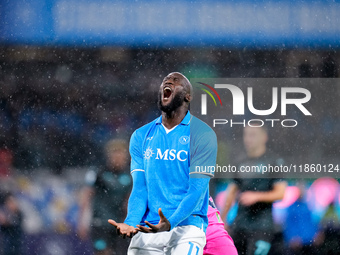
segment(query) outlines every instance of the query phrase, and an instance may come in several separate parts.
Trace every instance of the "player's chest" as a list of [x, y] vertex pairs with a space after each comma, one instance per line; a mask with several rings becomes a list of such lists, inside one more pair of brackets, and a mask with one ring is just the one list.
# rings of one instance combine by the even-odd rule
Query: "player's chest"
[[184, 127], [180, 126], [166, 134], [165, 130], [161, 127], [151, 131], [146, 138], [143, 148], [144, 160], [155, 163], [164, 161], [169, 162], [186, 162], [189, 160], [190, 140], [190, 130], [188, 127]]

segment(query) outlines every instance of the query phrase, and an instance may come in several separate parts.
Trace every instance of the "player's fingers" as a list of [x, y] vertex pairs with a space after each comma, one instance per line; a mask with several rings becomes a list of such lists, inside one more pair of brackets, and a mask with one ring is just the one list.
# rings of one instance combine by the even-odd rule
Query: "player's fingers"
[[152, 233], [152, 231], [148, 228], [143, 227], [142, 229], [141, 227], [141, 232], [144, 233]]
[[109, 219], [108, 222], [115, 227], [116, 227], [116, 231], [117, 235], [121, 235], [120, 226], [119, 227], [118, 223], [111, 219]]
[[157, 226], [152, 224], [147, 221], [145, 221], [146, 225], [147, 225], [153, 230], [157, 230]]
[[159, 207], [158, 212], [160, 216], [161, 220], [166, 220], [166, 218], [163, 213], [161, 207], [160, 209]]
[[137, 225], [137, 226], [139, 229], [139, 231], [146, 233], [152, 233], [151, 229], [143, 226]]
[[135, 234], [136, 236], [137, 231], [135, 232], [131, 232], [129, 237], [132, 238]]
[[142, 226], [138, 226], [139, 230], [143, 232], [149, 233], [151, 230], [152, 229]]
[[127, 237], [128, 237], [132, 238], [137, 232], [137, 230], [135, 229], [131, 230], [127, 235]]
[[109, 219], [108, 222], [112, 225], [116, 227], [118, 227], [118, 223], [111, 219]]

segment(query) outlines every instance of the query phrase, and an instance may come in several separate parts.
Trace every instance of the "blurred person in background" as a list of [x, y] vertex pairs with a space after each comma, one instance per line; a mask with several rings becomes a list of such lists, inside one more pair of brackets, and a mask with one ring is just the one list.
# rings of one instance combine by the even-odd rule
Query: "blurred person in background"
[[13, 190], [16, 186], [15, 178], [17, 173], [16, 172], [14, 167], [13, 166], [13, 152], [9, 149], [5, 147], [4, 147], [0, 149], [0, 190], [13, 192], [15, 190]]
[[[85, 240], [91, 236], [92, 241], [95, 254], [108, 255], [116, 255], [125, 254], [129, 243], [128, 239], [119, 240], [116, 231], [107, 224], [107, 219], [113, 217], [123, 221], [125, 217], [127, 202], [132, 183], [128, 167], [128, 145], [125, 140], [117, 139], [113, 139], [108, 142], [105, 147], [106, 161], [105, 167], [88, 171], [85, 178], [86, 186], [81, 191], [79, 224], [78, 233], [81, 239]], [[89, 225], [87, 220], [90, 214], [92, 214], [92, 218]]]
[[13, 165], [12, 167], [13, 160], [13, 156], [12, 151], [6, 148], [2, 148], [1, 150], [0, 148], [0, 179], [4, 179], [10, 177], [12, 174]]
[[298, 182], [297, 185], [300, 191], [300, 195], [298, 199], [287, 209], [287, 214], [284, 226], [284, 234], [285, 240], [288, 245], [288, 255], [300, 254], [302, 255], [306, 254], [310, 255], [315, 254], [325, 254], [323, 253], [315, 252], [315, 248], [313, 246], [313, 240], [317, 233], [317, 224], [313, 220], [312, 213], [307, 204], [305, 200], [305, 184], [302, 182]]
[[1, 243], [1, 238], [0, 240], [0, 244], [3, 250], [3, 255], [18, 255], [22, 254], [21, 250], [21, 246], [23, 232], [22, 225], [22, 214], [17, 201], [15, 197], [9, 192], [2, 192], [0, 195], [0, 234], [2, 238], [2, 246]]
[[338, 211], [336, 207], [336, 203], [332, 202], [329, 206], [325, 214], [321, 220], [319, 224], [319, 232], [317, 237], [315, 241], [315, 245], [314, 249], [318, 252], [315, 254], [332, 255], [340, 255], [340, 219]]
[[[275, 227], [272, 214], [272, 205], [274, 201], [283, 199], [286, 186], [286, 183], [280, 179], [268, 178], [262, 178], [266, 176], [261, 173], [243, 173], [238, 178], [233, 180], [228, 186], [226, 203], [222, 213], [222, 219], [225, 221], [228, 213], [234, 201], [238, 200], [238, 210], [237, 215], [230, 229], [231, 235], [234, 239], [235, 245], [240, 255], [264, 255], [269, 254], [275, 234]], [[251, 127], [247, 125], [243, 132], [243, 140], [247, 156], [239, 165], [238, 170], [241, 167], [251, 166], [269, 165], [273, 166], [282, 165], [283, 160], [267, 150], [268, 133], [264, 126]], [[225, 222], [226, 229], [230, 228]]]

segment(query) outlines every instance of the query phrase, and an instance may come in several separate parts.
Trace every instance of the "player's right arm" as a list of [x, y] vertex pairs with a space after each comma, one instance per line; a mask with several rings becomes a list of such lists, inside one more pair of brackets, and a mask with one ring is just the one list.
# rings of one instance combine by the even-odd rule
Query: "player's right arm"
[[278, 200], [279, 200], [283, 199], [285, 191], [287, 184], [285, 181], [279, 180], [275, 180], [275, 182], [272, 189], [267, 191], [247, 191], [243, 192], [240, 196], [239, 201], [242, 205], [249, 206], [259, 202], [272, 203]]
[[131, 173], [133, 180], [133, 186], [131, 194], [128, 203], [128, 209], [127, 216], [124, 223], [118, 223], [113, 220], [109, 220], [109, 223], [113, 225], [117, 228], [117, 233], [121, 235], [131, 237], [139, 231], [136, 227], [141, 221], [146, 211], [147, 207], [147, 196], [148, 198], [146, 183], [142, 149], [143, 147], [143, 138], [139, 135], [138, 130], [133, 133], [130, 142], [130, 149], [129, 147], [131, 158]]
[[141, 220], [145, 213], [147, 206], [147, 192], [145, 180], [145, 176], [144, 172], [140, 171], [133, 171], [132, 174], [133, 182], [133, 186], [131, 194], [128, 203], [128, 211], [127, 216], [124, 223], [118, 223], [111, 219], [108, 222], [114, 226], [115, 226], [119, 235], [131, 237], [139, 231], [136, 227], [137, 224], [140, 224]]

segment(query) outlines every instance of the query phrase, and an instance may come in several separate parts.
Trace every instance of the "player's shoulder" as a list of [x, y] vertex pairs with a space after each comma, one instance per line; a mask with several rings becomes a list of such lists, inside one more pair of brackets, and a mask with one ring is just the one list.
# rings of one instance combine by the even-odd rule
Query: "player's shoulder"
[[216, 137], [216, 135], [213, 129], [207, 124], [203, 121], [196, 117], [192, 115], [191, 114], [190, 129], [191, 135], [207, 135], [211, 136]]
[[135, 137], [137, 137], [142, 138], [146, 136], [150, 130], [151, 129], [156, 125], [156, 123], [159, 119], [159, 117], [150, 122], [140, 127], [135, 130], [132, 136]]

